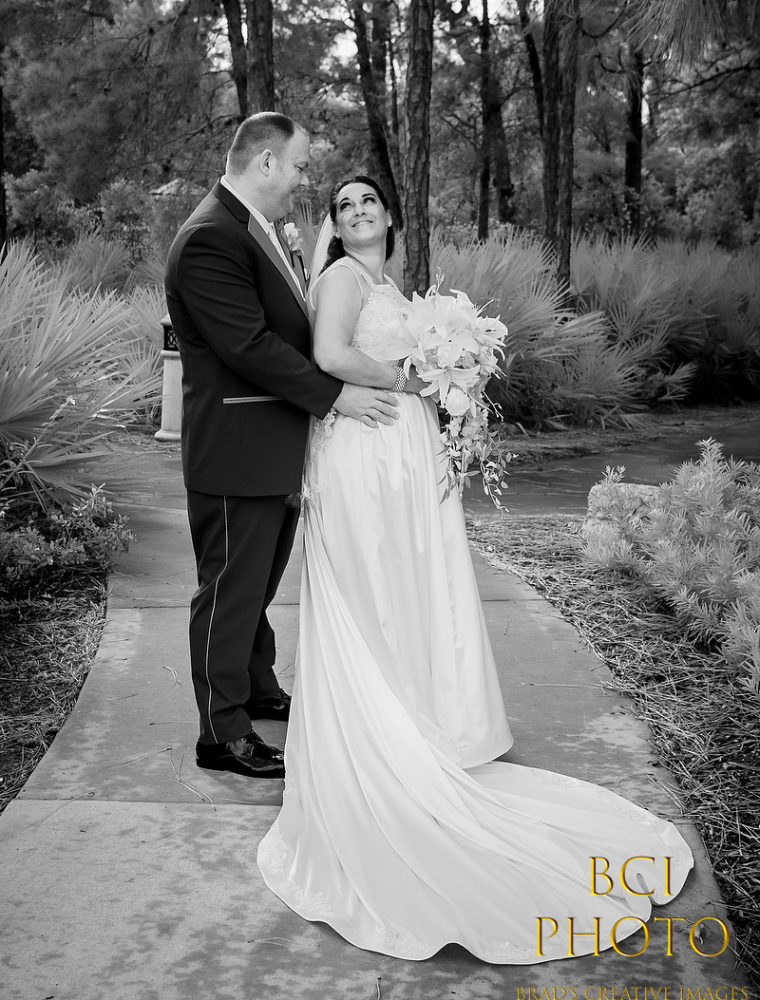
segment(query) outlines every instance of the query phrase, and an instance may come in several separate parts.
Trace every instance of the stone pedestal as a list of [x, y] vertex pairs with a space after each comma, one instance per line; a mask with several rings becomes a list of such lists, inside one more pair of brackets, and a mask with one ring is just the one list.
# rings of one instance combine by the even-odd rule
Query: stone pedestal
[[182, 396], [182, 365], [170, 318], [167, 314], [162, 321], [164, 336], [164, 348], [161, 353], [163, 361], [162, 410], [161, 428], [154, 435], [159, 441], [179, 441], [181, 436]]

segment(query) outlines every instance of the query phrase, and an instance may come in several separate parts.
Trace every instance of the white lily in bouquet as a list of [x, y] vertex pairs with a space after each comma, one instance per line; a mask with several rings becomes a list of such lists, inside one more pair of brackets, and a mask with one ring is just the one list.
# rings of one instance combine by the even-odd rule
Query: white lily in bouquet
[[402, 361], [407, 376], [412, 365], [421, 379], [430, 384], [420, 394], [433, 397], [445, 417], [441, 435], [447, 460], [447, 492], [456, 486], [461, 496], [464, 487], [477, 472], [481, 473], [484, 490], [497, 507], [501, 506], [500, 496], [506, 485], [504, 478], [511, 454], [500, 450], [495, 434], [489, 427], [489, 416], [499, 416], [498, 408], [485, 394], [490, 377], [504, 377], [498, 363], [508, 331], [500, 319], [485, 316], [463, 291], [452, 290], [450, 294], [440, 293], [442, 279], [441, 275], [423, 297], [414, 293], [409, 307], [394, 333], [394, 344], [388, 345], [387, 358]]

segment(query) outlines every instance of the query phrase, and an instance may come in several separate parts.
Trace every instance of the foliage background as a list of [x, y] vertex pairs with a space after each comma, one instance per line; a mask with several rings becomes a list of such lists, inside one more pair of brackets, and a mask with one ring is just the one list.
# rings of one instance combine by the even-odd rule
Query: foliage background
[[[113, 184], [130, 184], [136, 209], [151, 218], [151, 192], [178, 179], [205, 191], [222, 170], [224, 153], [239, 120], [240, 108], [232, 71], [226, 4], [205, 0], [96, 0], [88, 4], [60, 0], [39, 4], [2, 0], [0, 19], [4, 41], [2, 58], [5, 173], [11, 233], [46, 234], [60, 215], [87, 209], [106, 222], [105, 196]], [[709, 240], [729, 249], [756, 243], [760, 229], [760, 123], [757, 111], [760, 82], [760, 52], [756, 24], [737, 16], [742, 4], [722, 3], [729, 14], [719, 37], [707, 23], [687, 65], [656, 51], [655, 35], [636, 38], [634, 13], [644, 0], [579, 0], [573, 222], [579, 234], [614, 236], [631, 230], [625, 172], [632, 52], [642, 53], [644, 97], [639, 231], [644, 235]], [[484, 65], [483, 25], [490, 28], [488, 58], [503, 141], [496, 148], [507, 178], [492, 177], [488, 220], [539, 229], [543, 226], [541, 124], [528, 55], [528, 35], [541, 53], [546, 3], [505, 0], [490, 3], [440, 0], [435, 28], [431, 118], [431, 221], [448, 235], [478, 224], [484, 122], [479, 87]], [[286, 0], [273, 10], [275, 101], [278, 108], [301, 120], [314, 136], [314, 166], [310, 208], [321, 214], [333, 179], [351, 169], [367, 167], [371, 142], [357, 59], [356, 4], [347, 0], [314, 6]], [[403, 101], [410, 42], [408, 24], [410, 1], [369, 0], [363, 5], [371, 43], [381, 13], [387, 20], [382, 109], [400, 185], [410, 138], [405, 133]], [[510, 191], [503, 205], [499, 201], [496, 182]]]

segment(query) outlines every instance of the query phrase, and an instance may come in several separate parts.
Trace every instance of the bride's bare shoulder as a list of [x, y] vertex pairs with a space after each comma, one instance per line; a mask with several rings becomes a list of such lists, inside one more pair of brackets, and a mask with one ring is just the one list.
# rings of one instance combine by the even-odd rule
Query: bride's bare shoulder
[[312, 304], [316, 308], [321, 298], [324, 299], [325, 295], [334, 296], [357, 298], [363, 300], [366, 288], [359, 270], [353, 263], [350, 258], [340, 258], [322, 271], [312, 282], [309, 293], [309, 298]]

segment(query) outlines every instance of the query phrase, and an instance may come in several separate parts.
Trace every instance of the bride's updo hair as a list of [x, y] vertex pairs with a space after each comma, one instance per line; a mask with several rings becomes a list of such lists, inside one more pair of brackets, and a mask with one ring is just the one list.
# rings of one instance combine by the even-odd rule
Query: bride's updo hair
[[[346, 186], [353, 183], [362, 183], [372, 188], [376, 193], [384, 209], [389, 212], [389, 203], [377, 181], [367, 175], [357, 174], [340, 181], [333, 188], [330, 194], [329, 205], [329, 215], [334, 224], [337, 219], [337, 210], [338, 196], [341, 190]], [[345, 252], [342, 240], [337, 236], [333, 236], [328, 246], [326, 259], [323, 271], [337, 260], [345, 256]], [[392, 256], [395, 244], [394, 228], [390, 225], [386, 234], [386, 260]]]

